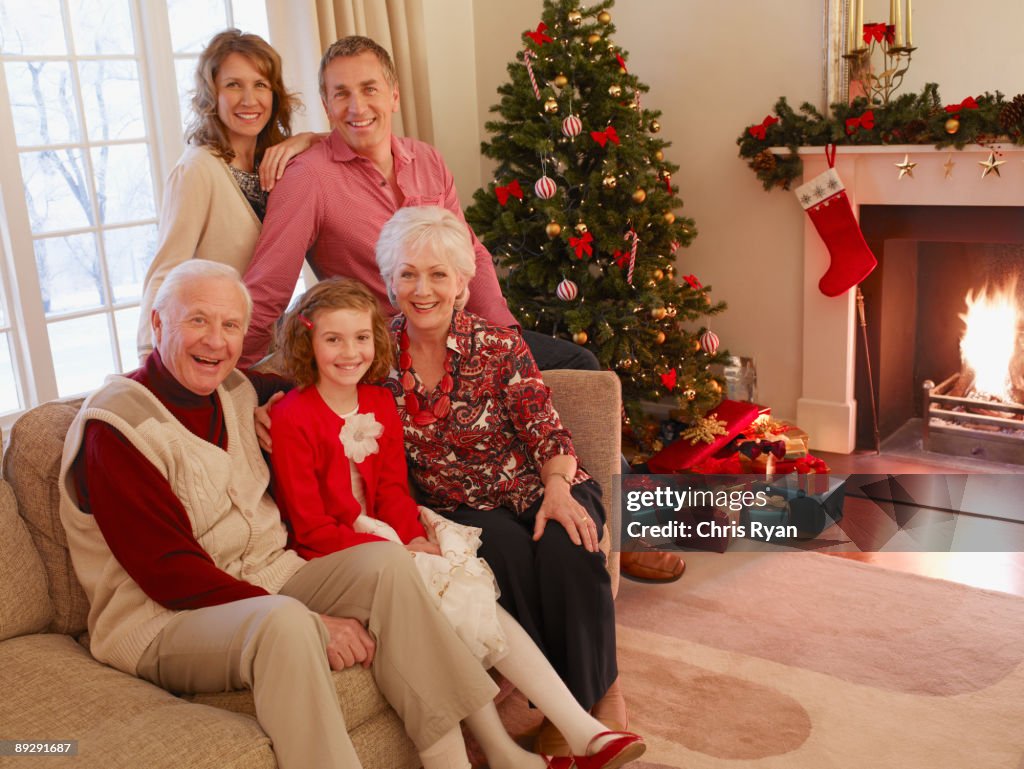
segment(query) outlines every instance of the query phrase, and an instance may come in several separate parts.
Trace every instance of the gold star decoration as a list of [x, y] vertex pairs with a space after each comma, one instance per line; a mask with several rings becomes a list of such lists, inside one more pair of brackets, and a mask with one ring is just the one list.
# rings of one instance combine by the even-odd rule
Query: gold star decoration
[[990, 155], [986, 161], [978, 161], [978, 164], [983, 168], [981, 178], [984, 178], [993, 172], [998, 176], [1001, 176], [998, 166], [1002, 165], [1007, 161], [996, 161], [994, 151], [990, 151]]
[[953, 169], [955, 165], [954, 161], [952, 159], [952, 153], [949, 153], [946, 161], [943, 165], [945, 172], [944, 178], [951, 178], [952, 176]]
[[901, 180], [906, 176], [913, 178], [913, 170], [917, 163], [909, 161], [909, 155], [905, 154], [904, 160], [900, 163], [893, 164], [899, 169], [898, 181]]
[[695, 445], [702, 441], [709, 444], [713, 443], [716, 436], [725, 435], [728, 433], [725, 427], [727, 423], [714, 417], [698, 417], [691, 427], [681, 433], [679, 437], [689, 440], [691, 445]]

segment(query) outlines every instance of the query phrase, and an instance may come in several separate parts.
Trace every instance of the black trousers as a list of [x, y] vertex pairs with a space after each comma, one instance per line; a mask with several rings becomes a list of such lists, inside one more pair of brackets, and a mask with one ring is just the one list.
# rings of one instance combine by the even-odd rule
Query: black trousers
[[[617, 676], [614, 608], [609, 577], [602, 552], [591, 553], [572, 542], [563, 526], [555, 521], [548, 521], [540, 541], [532, 541], [535, 518], [540, 506], [539, 500], [520, 516], [505, 507], [482, 511], [463, 505], [447, 515], [451, 520], [482, 529], [480, 555], [491, 566], [501, 592], [499, 602], [522, 626], [537, 644], [582, 707], [588, 710], [603, 696]], [[572, 493], [603, 532], [605, 517], [599, 485], [591, 480], [573, 486]]]
[[530, 330], [522, 330], [522, 336], [541, 371], [555, 369], [595, 370], [600, 371], [601, 367], [595, 355], [588, 349], [567, 340], [556, 338]]

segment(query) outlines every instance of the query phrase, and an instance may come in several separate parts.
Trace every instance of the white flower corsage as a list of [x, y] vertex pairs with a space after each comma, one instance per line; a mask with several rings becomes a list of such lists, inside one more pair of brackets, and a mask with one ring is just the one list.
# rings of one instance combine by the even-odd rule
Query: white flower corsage
[[355, 463], [363, 462], [369, 455], [378, 453], [379, 447], [377, 440], [383, 433], [383, 426], [377, 421], [372, 413], [368, 414], [357, 413], [347, 418], [339, 434], [341, 442], [349, 459]]

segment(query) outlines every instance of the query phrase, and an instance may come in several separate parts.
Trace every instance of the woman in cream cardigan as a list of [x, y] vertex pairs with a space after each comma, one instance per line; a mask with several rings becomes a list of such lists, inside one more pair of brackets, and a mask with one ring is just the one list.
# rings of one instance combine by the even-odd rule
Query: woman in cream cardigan
[[269, 190], [290, 159], [320, 138], [312, 132], [291, 136], [291, 114], [299, 101], [284, 87], [280, 56], [259, 36], [230, 29], [215, 35], [198, 59], [192, 103], [193, 117], [185, 137], [188, 146], [167, 180], [160, 219], [158, 249], [146, 275], [140, 313], [137, 341], [140, 363], [153, 348], [150, 320], [154, 298], [168, 271], [188, 259], [201, 258], [228, 264], [244, 275], [259, 236]]

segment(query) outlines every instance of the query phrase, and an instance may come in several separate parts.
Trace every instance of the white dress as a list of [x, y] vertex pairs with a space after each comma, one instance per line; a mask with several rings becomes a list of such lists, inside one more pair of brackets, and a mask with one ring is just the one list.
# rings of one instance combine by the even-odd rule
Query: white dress
[[[458, 524], [423, 506], [419, 506], [420, 517], [430, 541], [440, 546], [442, 556], [413, 551], [414, 562], [431, 598], [472, 653], [488, 668], [508, 653], [507, 641], [498, 621], [497, 612], [498, 587], [492, 571], [486, 561], [476, 556], [480, 543], [481, 529]], [[364, 483], [351, 458], [349, 462], [353, 493], [362, 511], [354, 523], [354, 531], [373, 534], [401, 544], [401, 539], [390, 525], [366, 514]]]

